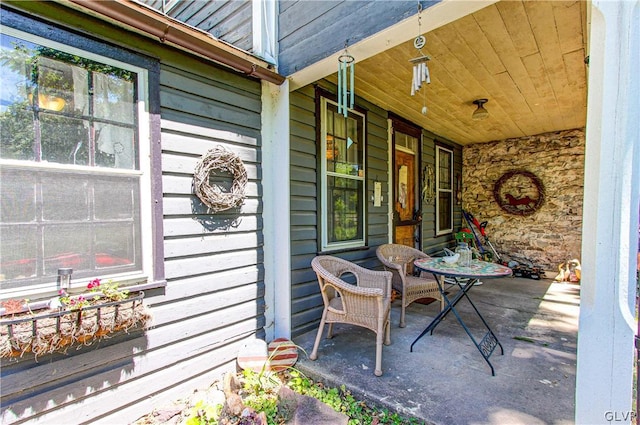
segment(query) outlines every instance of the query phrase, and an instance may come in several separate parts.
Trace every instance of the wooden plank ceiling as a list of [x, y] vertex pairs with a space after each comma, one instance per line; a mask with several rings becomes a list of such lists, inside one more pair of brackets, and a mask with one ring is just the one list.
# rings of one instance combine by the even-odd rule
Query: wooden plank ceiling
[[[584, 127], [586, 122], [587, 30], [586, 6], [584, 1], [500, 1], [470, 15], [427, 33], [423, 53], [430, 56], [429, 66], [432, 83], [423, 86], [415, 96], [411, 97], [412, 65], [409, 60], [420, 55], [413, 45], [413, 39], [356, 64], [356, 94], [438, 135], [463, 145], [533, 135], [547, 132]], [[472, 120], [471, 116], [476, 107], [472, 102], [480, 98], [487, 98], [488, 119], [478, 121]], [[428, 109], [426, 116], [421, 113], [424, 101]], [[327, 78], [335, 83], [337, 77], [334, 73]]]

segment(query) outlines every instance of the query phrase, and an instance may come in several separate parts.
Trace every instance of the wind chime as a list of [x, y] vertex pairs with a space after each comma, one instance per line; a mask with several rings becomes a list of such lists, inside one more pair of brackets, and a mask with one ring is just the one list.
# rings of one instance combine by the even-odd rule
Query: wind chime
[[345, 118], [348, 116], [348, 109], [354, 107], [354, 83], [355, 61], [354, 57], [348, 53], [346, 42], [345, 45], [345, 49], [343, 54], [338, 57], [338, 113], [342, 113]]
[[[426, 43], [426, 38], [421, 33], [421, 15], [422, 7], [420, 3], [418, 5], [418, 35], [414, 41], [414, 46], [418, 51], [419, 56], [409, 60], [413, 65], [413, 74], [411, 92], [411, 96], [414, 96], [422, 87], [423, 83], [430, 84], [430, 78], [429, 69], [427, 63], [430, 59], [430, 57], [422, 52], [422, 49]], [[426, 88], [423, 92], [423, 106], [421, 111], [423, 115], [427, 115], [426, 96]]]

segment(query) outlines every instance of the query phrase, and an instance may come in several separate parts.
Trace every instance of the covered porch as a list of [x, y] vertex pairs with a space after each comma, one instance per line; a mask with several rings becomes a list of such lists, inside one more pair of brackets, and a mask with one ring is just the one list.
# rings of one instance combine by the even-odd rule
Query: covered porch
[[[423, 128], [422, 162], [430, 161], [437, 142], [452, 142], [455, 157], [460, 158], [461, 205], [488, 220], [500, 253], [557, 251], [558, 256], [545, 262], [549, 271], [567, 256], [579, 256], [583, 265], [580, 368], [566, 379], [572, 382], [562, 398], [555, 395], [543, 401], [533, 398], [522, 381], [535, 382], [541, 396], [547, 378], [529, 379], [521, 375], [525, 370], [516, 363], [510, 373], [492, 378], [489, 369], [459, 326], [460, 338], [468, 347], [466, 360], [477, 356], [476, 370], [468, 364], [451, 368], [460, 354], [457, 350], [436, 351], [435, 337], [426, 336], [416, 346], [416, 353], [409, 353], [409, 345], [428, 323], [425, 319], [401, 345], [402, 335], [410, 330], [393, 327], [392, 343], [383, 356], [384, 377], [376, 381], [371, 369], [363, 372], [352, 359], [361, 355], [351, 334], [340, 366], [321, 356], [312, 366], [335, 372], [337, 383], [349, 382], [349, 388], [378, 389], [382, 398], [409, 405], [408, 391], [393, 386], [384, 394], [385, 382], [411, 382], [389, 376], [385, 365], [398, 349], [403, 357], [396, 362], [404, 365], [418, 353], [424, 354], [406, 373], [424, 379], [423, 385], [440, 384], [413, 392], [425, 394], [417, 404], [430, 400], [450, 414], [462, 410], [485, 416], [465, 418], [460, 422], [489, 423], [494, 408], [522, 413], [524, 424], [569, 399], [563, 418], [540, 418], [540, 423], [601, 421], [607, 411], [629, 411], [631, 385], [633, 307], [629, 251], [637, 217], [637, 191], [631, 189], [638, 175], [626, 158], [638, 157], [632, 141], [615, 136], [616, 128], [626, 135], [627, 124], [616, 127], [611, 120], [621, 114], [621, 124], [637, 114], [637, 108], [620, 107], [619, 100], [607, 94], [610, 85], [635, 88], [609, 73], [635, 56], [625, 38], [606, 31], [604, 23], [621, 13], [606, 2], [492, 2], [484, 8], [475, 2], [442, 2], [423, 11], [421, 30], [426, 32], [431, 82], [426, 96], [411, 96], [406, 82], [411, 80], [409, 60], [418, 55], [410, 42], [420, 23], [417, 15], [360, 41], [349, 39], [349, 53], [356, 58], [356, 104], [367, 110], [369, 127], [368, 187], [382, 180], [384, 199], [394, 202], [393, 144], [388, 140], [384, 119], [395, 114]], [[291, 282], [276, 283], [277, 294], [291, 288], [291, 304], [274, 313], [290, 320], [292, 338], [306, 350], [311, 348], [316, 328], [309, 319], [319, 319], [319, 304], [313, 304], [313, 289], [318, 287], [308, 263], [318, 253], [317, 234], [323, 227], [309, 217], [309, 206], [320, 205], [322, 197], [305, 190], [322, 177], [316, 171], [319, 143], [314, 86], [336, 92], [335, 68], [347, 35], [332, 28], [336, 41], [331, 54], [309, 58], [309, 67], [300, 62], [283, 86], [283, 103], [290, 107], [281, 117], [290, 121], [290, 223], [281, 224], [291, 230]], [[545, 175], [548, 220], [539, 214], [522, 220], [493, 209], [495, 183], [513, 168]], [[383, 207], [368, 206], [368, 251], [337, 252], [339, 256], [369, 268], [377, 268], [373, 247], [391, 240], [392, 224], [393, 205], [385, 212]], [[430, 220], [437, 216], [433, 207], [422, 205], [422, 250], [432, 255], [448, 242]], [[510, 343], [503, 358], [494, 352], [493, 363], [516, 359], [517, 347], [548, 349], [509, 335], [500, 339]], [[549, 148], [559, 145], [551, 134], [584, 131], [578, 144], [565, 143], [560, 153]], [[489, 118], [481, 121], [472, 120], [475, 99], [488, 98]], [[485, 302], [504, 306], [505, 295], [498, 291]], [[439, 362], [427, 379], [415, 371], [434, 364]], [[555, 203], [574, 195], [575, 207]], [[485, 382], [500, 382], [499, 389], [485, 391]], [[481, 374], [455, 379], [456, 374], [484, 370]], [[452, 423], [451, 417], [440, 416], [432, 422]], [[446, 8], [455, 4], [468, 10], [456, 12]], [[558, 160], [556, 164], [541, 164], [543, 158]], [[566, 175], [571, 167], [585, 174]], [[493, 419], [494, 423], [517, 422], [513, 420]], [[513, 330], [525, 330], [528, 320]], [[501, 408], [508, 398], [516, 403]], [[327, 343], [340, 344], [339, 336]], [[573, 321], [577, 329], [577, 304]], [[436, 378], [445, 369], [451, 374]], [[518, 37], [526, 32], [529, 42]], [[565, 177], [570, 185], [558, 180]]]
[[[310, 361], [302, 351], [295, 367], [310, 376], [337, 387], [344, 384], [358, 397], [434, 424], [462, 423], [489, 424], [574, 424], [576, 355], [580, 289], [578, 284], [554, 281], [550, 279], [501, 278], [486, 281], [470, 290], [469, 295], [504, 347], [504, 356], [497, 347], [490, 358], [497, 375], [491, 376], [491, 370], [453, 315], [449, 314], [431, 335], [427, 334], [414, 345], [414, 350], [410, 353], [410, 345], [438, 312], [438, 303], [424, 304], [414, 303], [407, 310], [407, 326], [399, 329], [400, 300], [394, 301], [391, 314], [391, 345], [383, 347], [383, 375], [377, 378], [373, 373], [375, 358], [375, 335], [370, 331], [345, 325], [335, 324], [333, 339], [326, 339], [326, 329], [320, 344], [317, 361]], [[475, 317], [469, 303], [463, 298], [456, 307], [474, 336], [482, 333], [480, 320]], [[294, 338], [294, 342], [310, 355], [316, 334], [315, 330]]]

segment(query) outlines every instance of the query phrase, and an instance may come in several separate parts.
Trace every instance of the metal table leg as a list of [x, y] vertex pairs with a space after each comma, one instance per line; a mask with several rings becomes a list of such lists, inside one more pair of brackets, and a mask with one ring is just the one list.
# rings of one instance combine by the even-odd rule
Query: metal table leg
[[[460, 289], [451, 301], [447, 296], [441, 283], [437, 276], [435, 276], [441, 293], [444, 298], [446, 304], [445, 309], [441, 311], [427, 327], [414, 341], [410, 347], [410, 351], [413, 352], [413, 345], [427, 333], [432, 332], [435, 328], [446, 316], [452, 310], [454, 315], [485, 360], [491, 369], [493, 377], [496, 374], [494, 368], [489, 360], [489, 358], [497, 346], [500, 346], [502, 356], [504, 354], [504, 350], [497, 338], [470, 298], [467, 293], [478, 279], [468, 280], [466, 284], [462, 285], [458, 278], [455, 279], [456, 283]], [[486, 328], [487, 332], [480, 342], [476, 340], [454, 307], [465, 296]]]

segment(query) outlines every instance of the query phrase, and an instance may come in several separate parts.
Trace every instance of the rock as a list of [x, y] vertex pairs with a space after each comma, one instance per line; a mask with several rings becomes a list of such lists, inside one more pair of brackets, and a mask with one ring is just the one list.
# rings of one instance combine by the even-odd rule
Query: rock
[[153, 415], [154, 420], [160, 423], [166, 423], [172, 418], [181, 413], [183, 406], [179, 406], [174, 408], [170, 408], [160, 409], [154, 412]]
[[222, 411], [231, 416], [240, 416], [245, 407], [242, 398], [237, 394], [228, 394], [226, 400], [225, 404]]
[[278, 412], [283, 418], [286, 421], [290, 420], [294, 416], [298, 403], [298, 394], [286, 386], [281, 386], [278, 392]]
[[235, 393], [241, 388], [241, 384], [238, 379], [236, 374], [229, 372], [225, 374], [223, 381], [223, 390], [226, 396], [229, 396], [229, 394]]
[[278, 393], [279, 401], [278, 408], [281, 413], [287, 413], [285, 425], [347, 425], [349, 420], [348, 416], [342, 413], [335, 411], [327, 405], [315, 398], [298, 394], [283, 386]]

